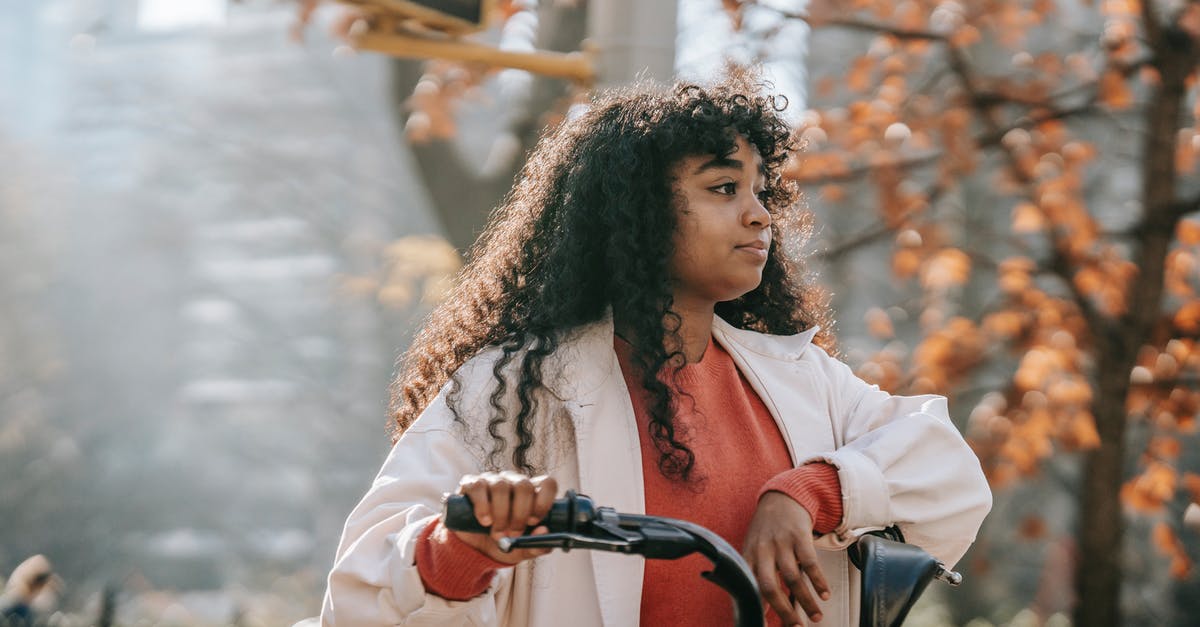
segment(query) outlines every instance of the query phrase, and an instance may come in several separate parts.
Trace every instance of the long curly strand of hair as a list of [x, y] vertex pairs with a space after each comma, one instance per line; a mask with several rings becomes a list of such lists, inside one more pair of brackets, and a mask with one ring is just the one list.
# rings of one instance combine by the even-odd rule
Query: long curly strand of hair
[[[736, 73], [717, 85], [680, 84], [669, 90], [642, 85], [600, 94], [587, 111], [546, 134], [534, 149], [509, 195], [493, 214], [447, 298], [431, 315], [404, 356], [391, 392], [396, 439], [450, 381], [447, 403], [460, 423], [458, 368], [488, 345], [503, 351], [495, 364], [487, 430], [492, 438], [492, 463], [496, 465], [508, 447], [500, 428], [512, 420], [517, 439], [510, 458], [514, 467], [533, 473], [530, 452], [535, 445], [533, 423], [538, 412], [535, 392], [544, 386], [543, 362], [558, 348], [562, 332], [602, 318], [610, 308], [621, 329], [628, 329], [640, 380], [650, 396], [650, 435], [660, 455], [659, 470], [669, 478], [688, 481], [695, 459], [672, 417], [679, 397], [668, 375], [682, 364], [679, 317], [673, 313], [669, 272], [677, 205], [673, 179], [674, 168], [685, 156], [733, 154], [737, 135], [742, 135], [761, 154], [767, 181], [765, 204], [773, 216], [773, 242], [759, 287], [738, 299], [718, 304], [715, 312], [736, 327], [774, 334], [794, 334], [826, 321], [824, 303], [816, 288], [803, 283], [801, 263], [787, 258], [785, 237], [807, 236], [796, 185], [782, 178], [781, 169], [795, 147], [791, 131], [779, 114], [786, 102], [758, 94], [763, 86], [752, 76]], [[509, 383], [502, 374], [518, 357], [520, 377], [516, 384], [516, 407], [505, 406]]]

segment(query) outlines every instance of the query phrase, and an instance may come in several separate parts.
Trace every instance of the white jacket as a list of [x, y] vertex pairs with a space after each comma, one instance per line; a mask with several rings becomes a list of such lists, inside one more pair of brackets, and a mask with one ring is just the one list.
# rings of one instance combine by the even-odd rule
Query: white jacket
[[[991, 505], [991, 495], [977, 459], [948, 418], [946, 400], [940, 396], [894, 397], [858, 379], [849, 368], [810, 342], [815, 330], [791, 336], [773, 336], [737, 329], [714, 316], [713, 336], [729, 353], [778, 423], [795, 465], [821, 459], [837, 466], [843, 497], [843, 521], [837, 530], [818, 539], [821, 567], [834, 593], [822, 605], [823, 625], [858, 625], [859, 577], [843, 549], [864, 532], [897, 523], [906, 537], [951, 567], [966, 552]], [[440, 512], [442, 494], [454, 491], [461, 476], [484, 471], [491, 439], [482, 428], [490, 414], [489, 398], [497, 349], [488, 349], [462, 367], [460, 412], [474, 435], [466, 437], [445, 404], [449, 384], [394, 446], [369, 491], [349, 516], [328, 582], [320, 624], [345, 627], [384, 625], [510, 625], [517, 626], [626, 627], [638, 625], [643, 572], [641, 557], [587, 551], [557, 552], [499, 571], [485, 594], [465, 602], [449, 601], [425, 592], [415, 564], [415, 542], [421, 530]], [[546, 386], [554, 397], [543, 399], [541, 408], [564, 408], [539, 426], [540, 461], [562, 489], [572, 488], [624, 513], [644, 513], [643, 466], [634, 412], [613, 346], [613, 323], [607, 319], [570, 332], [547, 362], [546, 372], [559, 374]]]

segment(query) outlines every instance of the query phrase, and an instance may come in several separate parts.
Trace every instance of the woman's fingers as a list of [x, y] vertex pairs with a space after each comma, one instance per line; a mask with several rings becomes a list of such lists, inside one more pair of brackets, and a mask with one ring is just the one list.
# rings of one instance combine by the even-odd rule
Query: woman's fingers
[[467, 475], [460, 480], [459, 493], [469, 497], [477, 521], [484, 527], [490, 527], [493, 523], [488, 483], [481, 475]]
[[484, 476], [488, 484], [487, 492], [491, 510], [492, 522], [492, 536], [498, 539], [508, 527], [511, 508], [511, 487], [500, 475], [489, 473]]
[[756, 552], [752, 568], [759, 586], [760, 592], [769, 605], [782, 620], [785, 625], [796, 625], [800, 623], [800, 616], [795, 610], [787, 594], [779, 582], [775, 562], [769, 551], [765, 549]]
[[530, 527], [538, 524], [548, 515], [557, 494], [557, 481], [550, 476], [542, 476], [531, 478], [516, 472], [507, 471], [498, 473], [493, 472], [464, 476], [460, 482], [459, 493], [470, 497], [475, 516], [482, 526], [491, 527], [491, 536], [496, 539], [507, 536], [523, 535]]
[[801, 619], [800, 609], [814, 622], [821, 620], [822, 614], [819, 599], [827, 599], [831, 596], [829, 586], [819, 566], [812, 531], [812, 518], [806, 510], [790, 497], [782, 493], [769, 492], [761, 498], [748, 532], [744, 546], [745, 556], [756, 576], [764, 599], [787, 625], [797, 624]]
[[803, 566], [795, 560], [792, 546], [780, 546], [777, 557], [777, 561], [779, 576], [787, 587], [793, 599], [797, 602], [812, 621], [819, 621], [821, 617], [821, 611], [812, 588], [809, 584], [808, 571], [802, 570]]
[[514, 473], [503, 473], [503, 476], [510, 487], [511, 502], [509, 512], [509, 521], [506, 527], [496, 530], [505, 535], [523, 535], [528, 527], [534, 501], [535, 487], [528, 477]]
[[811, 536], [799, 538], [794, 545], [794, 558], [807, 577], [816, 593], [824, 600], [831, 596], [831, 589], [818, 563], [815, 546]]
[[531, 512], [527, 524], [535, 525], [548, 516], [558, 492], [556, 480], [552, 477], [543, 475], [533, 478], [531, 481], [535, 489], [535, 493]]
[[[522, 561], [542, 556], [551, 552], [553, 549], [522, 549], [510, 552], [509, 555], [513, 556]], [[532, 531], [530, 535], [541, 535], [549, 532], [547, 526], [539, 526]]]

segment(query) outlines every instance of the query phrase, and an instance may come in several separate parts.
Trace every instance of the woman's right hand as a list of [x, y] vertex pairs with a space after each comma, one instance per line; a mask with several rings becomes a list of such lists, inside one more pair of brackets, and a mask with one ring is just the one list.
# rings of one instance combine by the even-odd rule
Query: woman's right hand
[[[557, 494], [557, 484], [554, 478], [547, 476], [530, 477], [514, 472], [506, 471], [463, 476], [457, 492], [470, 498], [476, 518], [481, 525], [492, 528], [490, 534], [453, 531], [459, 539], [497, 561], [509, 564], [514, 564], [549, 553], [551, 549], [519, 549], [506, 553], [500, 550], [498, 542], [501, 538], [525, 535], [526, 529], [536, 524], [548, 515]], [[531, 534], [540, 535], [549, 531], [545, 526], [538, 526]]]

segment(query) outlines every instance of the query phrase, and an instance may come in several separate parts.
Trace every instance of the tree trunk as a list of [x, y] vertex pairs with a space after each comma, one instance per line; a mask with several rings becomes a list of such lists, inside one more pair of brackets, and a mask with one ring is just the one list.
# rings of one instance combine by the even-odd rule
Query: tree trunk
[[1125, 401], [1133, 360], [1121, 353], [1119, 339], [1099, 342], [1102, 347], [1094, 408], [1094, 413], [1101, 444], [1085, 456], [1079, 508], [1079, 542], [1076, 580], [1077, 602], [1073, 624], [1100, 627], [1115, 627], [1120, 624], [1121, 539], [1124, 525], [1119, 497], [1119, 491], [1124, 475], [1125, 440]]
[[[542, 130], [542, 115], [567, 93], [569, 84], [562, 79], [535, 77], [531, 93], [523, 106], [523, 114], [511, 129], [522, 145], [507, 167], [489, 175], [478, 172], [462, 159], [452, 141], [434, 140], [428, 143], [409, 145], [439, 218], [451, 243], [461, 250], [468, 249], [485, 224], [488, 214], [504, 197], [524, 163], [524, 156], [537, 140]], [[585, 35], [586, 7], [554, 2], [540, 2], [538, 8], [537, 49], [564, 52], [578, 50]], [[399, 128], [403, 129], [408, 116], [405, 104], [422, 74], [423, 61], [398, 59], [391, 62], [392, 101]]]
[[1186, 91], [1185, 80], [1198, 61], [1190, 37], [1167, 26], [1160, 30], [1150, 27], [1151, 43], [1155, 53], [1152, 63], [1162, 79], [1160, 86], [1151, 96], [1145, 111], [1145, 141], [1143, 145], [1142, 197], [1143, 215], [1137, 233], [1140, 246], [1132, 258], [1140, 273], [1128, 287], [1128, 311], [1118, 319], [1094, 330], [1098, 358], [1097, 390], [1093, 410], [1102, 444], [1086, 455], [1078, 523], [1080, 543], [1076, 581], [1077, 601], [1073, 624], [1094, 627], [1115, 627], [1120, 624], [1122, 532], [1124, 525], [1119, 493], [1125, 474], [1125, 450], [1126, 400], [1130, 376], [1139, 348], [1150, 342], [1154, 328], [1161, 318], [1165, 262], [1181, 212], [1175, 196], [1176, 179], [1175, 142]]

